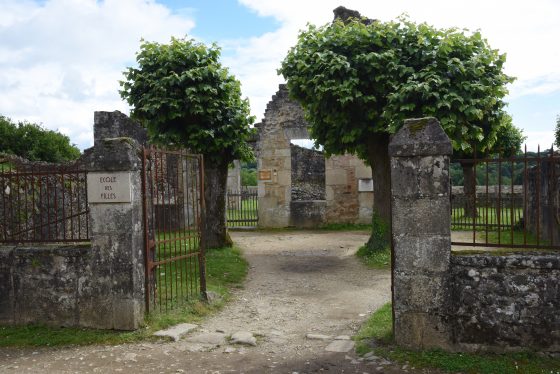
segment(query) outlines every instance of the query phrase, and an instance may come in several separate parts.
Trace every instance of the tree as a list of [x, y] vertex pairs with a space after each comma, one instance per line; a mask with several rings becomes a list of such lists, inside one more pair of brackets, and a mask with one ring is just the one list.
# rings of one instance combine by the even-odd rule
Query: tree
[[9, 118], [0, 115], [0, 151], [5, 153], [19, 156], [32, 161], [61, 162], [75, 160], [80, 156], [80, 152], [78, 148], [70, 143], [69, 137], [56, 131], [45, 129], [39, 125], [25, 121], [15, 122]]
[[558, 148], [560, 148], [560, 116], [557, 116], [557, 119], [555, 133], [555, 143]]
[[230, 244], [225, 225], [226, 189], [228, 166], [235, 159], [247, 160], [252, 158], [252, 151], [246, 142], [254, 131], [249, 126], [254, 119], [250, 115], [248, 99], [241, 99], [240, 84], [219, 61], [220, 49], [214, 44], [208, 47], [193, 40], [172, 38], [169, 44], [142, 41], [137, 58], [138, 67], [126, 69], [125, 80], [121, 82], [121, 95], [132, 107], [132, 117], [138, 120], [147, 128], [152, 140], [160, 143], [181, 145], [192, 152], [204, 154], [206, 214], [205, 218], [206, 244], [209, 248], [220, 247]]
[[[285, 77], [291, 96], [302, 104], [311, 128], [312, 135], [328, 154], [354, 153], [371, 164], [374, 181], [374, 234], [384, 226], [390, 227], [390, 175], [388, 149], [390, 135], [396, 132], [406, 118], [436, 116], [451, 140], [454, 149], [472, 153], [474, 143], [478, 143], [478, 150], [484, 151], [495, 142], [497, 130], [503, 124], [504, 106], [502, 99], [507, 93], [506, 84], [513, 80], [502, 72], [506, 56], [491, 48], [478, 31], [468, 35], [461, 29], [437, 29], [426, 24], [416, 24], [405, 18], [390, 22], [383, 22], [350, 18], [345, 22], [338, 20], [321, 27], [310, 25], [298, 35], [298, 43], [289, 52], [278, 71]], [[373, 250], [385, 247], [390, 234], [387, 230], [378, 241], [370, 240], [367, 245]]]
[[[503, 115], [501, 124], [498, 128], [495, 141], [490, 147], [486, 147], [486, 154], [497, 154], [503, 157], [510, 157], [518, 154], [521, 150], [521, 145], [526, 138], [523, 134], [522, 130], [514, 126], [510, 115], [506, 113]], [[477, 182], [475, 172], [474, 151], [480, 157], [478, 150], [480, 142], [475, 142], [472, 151], [456, 151], [456, 158], [462, 159], [460, 162], [463, 173], [463, 190], [467, 198], [465, 203], [464, 216], [472, 218], [478, 216], [477, 210], [475, 204], [475, 198]]]

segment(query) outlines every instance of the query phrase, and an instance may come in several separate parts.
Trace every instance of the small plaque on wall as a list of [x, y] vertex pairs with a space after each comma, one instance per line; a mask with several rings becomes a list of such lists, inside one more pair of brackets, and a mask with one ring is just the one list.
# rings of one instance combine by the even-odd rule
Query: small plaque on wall
[[130, 172], [90, 172], [87, 176], [88, 198], [88, 203], [127, 203], [132, 201], [131, 196], [131, 176]]
[[259, 170], [259, 180], [268, 181], [266, 180], [271, 180], [271, 177], [272, 175], [270, 170]]
[[373, 192], [373, 180], [370, 178], [364, 178], [358, 180], [358, 191], [361, 192]]

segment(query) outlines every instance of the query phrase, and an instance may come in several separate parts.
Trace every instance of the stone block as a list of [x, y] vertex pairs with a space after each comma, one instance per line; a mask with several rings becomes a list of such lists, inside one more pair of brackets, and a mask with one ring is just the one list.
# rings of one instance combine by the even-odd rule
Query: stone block
[[325, 183], [327, 186], [342, 185], [346, 185], [350, 182], [347, 179], [347, 174], [346, 170], [342, 169], [333, 169], [331, 170], [327, 170], [326, 172], [325, 179]]
[[413, 349], [437, 349], [452, 350], [451, 339], [451, 335], [446, 323], [440, 317], [436, 315], [418, 312], [395, 312], [395, 341], [400, 346]]
[[122, 298], [115, 294], [112, 303], [112, 329], [121, 330], [135, 330], [139, 328], [141, 323], [144, 319], [144, 302], [140, 299], [130, 297], [126, 298]]
[[371, 167], [368, 167], [364, 165], [365, 166], [357, 166], [355, 170], [356, 170], [356, 178], [359, 179], [367, 179], [372, 178], [372, 171]]
[[450, 235], [450, 203], [448, 195], [439, 197], [410, 199], [394, 198], [392, 210], [393, 232], [396, 235], [401, 235], [422, 237], [426, 237], [430, 235], [437, 235], [439, 236]]
[[450, 236], [445, 235], [441, 236], [436, 235], [424, 236], [409, 236], [404, 234], [402, 235], [393, 235], [393, 242], [395, 257], [394, 271], [405, 271], [446, 272], [449, 268], [451, 242], [450, 241]]
[[441, 312], [448, 293], [445, 273], [409, 272], [399, 272], [395, 271], [393, 279], [395, 310], [421, 312], [426, 313]]
[[447, 156], [439, 156], [414, 157], [396, 157], [391, 159], [391, 169], [392, 179], [391, 192], [394, 197], [413, 197], [436, 196], [449, 196], [450, 191], [449, 186], [449, 162]]
[[278, 170], [277, 173], [277, 184], [283, 186], [291, 186], [291, 170]]

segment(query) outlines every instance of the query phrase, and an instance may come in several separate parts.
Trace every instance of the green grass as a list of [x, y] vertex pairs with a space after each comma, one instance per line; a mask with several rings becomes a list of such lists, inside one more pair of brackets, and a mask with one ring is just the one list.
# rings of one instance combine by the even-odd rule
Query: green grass
[[241, 287], [247, 272], [248, 264], [243, 258], [239, 249], [234, 247], [233, 248], [213, 249], [208, 251], [206, 256], [207, 264], [207, 289], [221, 295], [221, 300], [215, 303], [208, 304], [198, 299], [187, 302], [180, 306], [164, 312], [156, 312], [149, 315], [146, 319], [145, 324], [141, 329], [131, 332], [126, 332], [77, 328], [58, 328], [42, 326], [8, 326], [0, 327], [0, 346], [6, 347], [45, 346], [60, 346], [102, 344], [119, 344], [135, 342], [145, 340], [153, 340], [152, 333], [160, 329], [182, 322], [199, 322], [206, 316], [221, 309], [230, 296], [230, 290], [237, 287]]
[[356, 255], [364, 264], [370, 268], [377, 269], [391, 269], [391, 251], [390, 247], [386, 247], [384, 250], [371, 253], [370, 254], [365, 244], [364, 246], [360, 247], [356, 253]]
[[372, 228], [371, 224], [364, 224], [342, 223], [329, 223], [331, 224], [326, 224], [319, 227], [320, 230], [333, 231], [370, 231], [370, 233]]
[[[391, 304], [388, 303], [373, 313], [353, 338], [356, 342], [356, 352], [362, 355], [372, 350], [378, 356], [403, 364], [418, 368], [436, 368], [448, 373], [485, 374], [517, 374], [521, 373], [532, 374], [542, 373], [555, 374], [560, 373], [560, 359], [540, 356], [532, 352], [501, 354], [487, 354], [453, 353], [436, 350], [413, 351], [400, 348], [393, 345]], [[375, 342], [375, 348], [373, 348], [372, 342]]]
[[[513, 209], [506, 207], [502, 208], [499, 215], [495, 208], [478, 207], [477, 209], [478, 215], [475, 222], [476, 226], [489, 224], [492, 225], [498, 225], [498, 214], [500, 219], [500, 225], [511, 226], [512, 218], [514, 226], [519, 224], [520, 218], [523, 217], [523, 208], [513, 208]], [[451, 226], [452, 230], [458, 230], [471, 229], [473, 224], [473, 218], [464, 216], [464, 208], [453, 208], [451, 218]]]

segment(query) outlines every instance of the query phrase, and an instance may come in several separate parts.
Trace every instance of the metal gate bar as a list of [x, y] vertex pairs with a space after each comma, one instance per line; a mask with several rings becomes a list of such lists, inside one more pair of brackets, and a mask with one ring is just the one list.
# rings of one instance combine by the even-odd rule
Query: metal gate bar
[[204, 167], [202, 155], [192, 155], [180, 150], [164, 150], [151, 147], [143, 149], [143, 177], [142, 184], [144, 221], [146, 293], [146, 310], [150, 312], [156, 310], [166, 310], [206, 295], [205, 268], [205, 254], [203, 236], [203, 217], [205, 208], [203, 187], [204, 183]]

